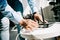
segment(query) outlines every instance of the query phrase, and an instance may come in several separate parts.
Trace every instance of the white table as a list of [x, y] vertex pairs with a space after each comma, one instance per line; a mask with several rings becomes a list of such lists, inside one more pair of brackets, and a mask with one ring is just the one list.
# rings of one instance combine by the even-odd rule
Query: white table
[[25, 38], [30, 40], [34, 39], [37, 40], [41, 39], [41, 40], [54, 37], [60, 36], [60, 22], [58, 22], [54, 23], [51, 27], [47, 28], [39, 28], [31, 32], [27, 32], [26, 30], [22, 31], [24, 30], [21, 30], [21, 36]]

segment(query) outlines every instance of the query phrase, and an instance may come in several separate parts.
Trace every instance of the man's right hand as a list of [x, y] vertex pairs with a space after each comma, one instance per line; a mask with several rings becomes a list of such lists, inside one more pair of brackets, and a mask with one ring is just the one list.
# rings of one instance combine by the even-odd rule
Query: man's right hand
[[38, 23], [30, 19], [23, 19], [20, 23], [20, 25], [24, 27], [25, 29], [29, 30], [33, 30], [39, 27]]

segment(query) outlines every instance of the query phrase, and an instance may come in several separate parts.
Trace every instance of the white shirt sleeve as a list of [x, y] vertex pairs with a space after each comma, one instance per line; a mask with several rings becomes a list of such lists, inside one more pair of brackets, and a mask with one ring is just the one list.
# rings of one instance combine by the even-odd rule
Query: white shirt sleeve
[[32, 11], [32, 13], [39, 11], [38, 10], [36, 6], [36, 1], [34, 0], [28, 0], [28, 3]]
[[12, 21], [16, 23], [18, 23], [23, 19], [22, 15], [19, 15], [19, 13], [15, 12], [8, 4], [3, 12], [2, 10], [3, 15], [4, 15], [10, 19]]

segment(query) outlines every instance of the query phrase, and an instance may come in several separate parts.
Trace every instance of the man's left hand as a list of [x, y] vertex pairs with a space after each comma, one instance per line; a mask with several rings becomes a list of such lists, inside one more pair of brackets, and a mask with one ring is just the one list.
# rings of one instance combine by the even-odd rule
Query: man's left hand
[[[36, 12], [34, 15], [34, 20], [36, 21], [41, 20], [39, 21], [43, 22], [42, 16], [38, 13]], [[45, 23], [49, 23], [45, 20], [44, 21]]]

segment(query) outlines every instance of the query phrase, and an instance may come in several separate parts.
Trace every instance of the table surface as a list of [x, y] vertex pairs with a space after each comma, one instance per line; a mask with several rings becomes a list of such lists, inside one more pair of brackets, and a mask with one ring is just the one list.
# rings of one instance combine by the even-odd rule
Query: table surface
[[51, 27], [45, 28], [39, 28], [33, 31], [31, 31], [31, 32], [24, 29], [21, 30], [21, 36], [25, 38], [32, 38], [39, 39], [43, 38], [43, 39], [55, 37], [60, 36], [60, 22], [55, 22]]

